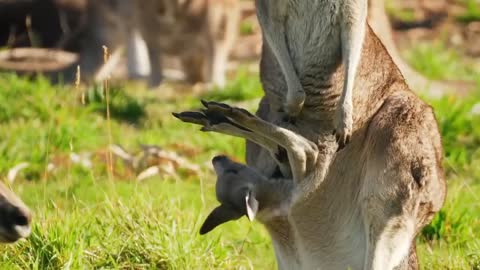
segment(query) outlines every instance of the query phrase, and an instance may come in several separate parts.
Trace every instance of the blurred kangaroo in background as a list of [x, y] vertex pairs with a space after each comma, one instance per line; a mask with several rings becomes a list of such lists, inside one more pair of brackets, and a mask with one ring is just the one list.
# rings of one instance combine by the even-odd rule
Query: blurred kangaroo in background
[[137, 1], [138, 9], [137, 16], [141, 36], [145, 39], [150, 56], [151, 68], [150, 85], [156, 85], [162, 80], [161, 63], [162, 54], [179, 56], [187, 79], [191, 82], [209, 82], [219, 86], [224, 86], [227, 67], [228, 58], [238, 34], [240, 21], [240, 12], [238, 0], [150, 0], [146, 1]]
[[111, 52], [120, 45], [126, 46], [128, 73], [131, 78], [148, 78], [150, 86], [155, 87], [161, 83], [163, 76], [162, 60], [166, 56], [174, 56], [179, 58], [187, 81], [212, 83], [224, 87], [228, 58], [238, 34], [240, 19], [240, 8], [237, 0], [126, 0], [96, 1], [90, 0], [87, 7], [89, 36], [86, 40], [82, 56], [86, 69], [97, 71], [103, 62], [101, 45], [109, 45]]
[[0, 242], [5, 243], [11, 243], [16, 241], [21, 238], [26, 238], [31, 232], [30, 224], [31, 220], [31, 214], [28, 208], [17, 195], [16, 195], [2, 183], [0, 181]]
[[[221, 103], [203, 101], [204, 109], [173, 114], [183, 121], [203, 125], [202, 131], [214, 131], [247, 139], [246, 165], [234, 162], [225, 157], [217, 157], [212, 161], [218, 178], [216, 188], [217, 198], [221, 204], [210, 213], [199, 232], [206, 233], [222, 223], [239, 218], [244, 215], [252, 219], [256, 216], [266, 227], [271, 236], [279, 269], [363, 269], [367, 270], [418, 269], [415, 242], [416, 235], [428, 224], [443, 205], [446, 187], [442, 165], [443, 155], [439, 130], [432, 108], [419, 99], [409, 88], [402, 75], [385, 48], [366, 22], [367, 1], [353, 0], [298, 1], [288, 0], [256, 0], [257, 12], [262, 28], [264, 40], [260, 68], [260, 75], [265, 95], [261, 101], [256, 116], [244, 110]], [[351, 108], [351, 128], [344, 129], [345, 116]]]

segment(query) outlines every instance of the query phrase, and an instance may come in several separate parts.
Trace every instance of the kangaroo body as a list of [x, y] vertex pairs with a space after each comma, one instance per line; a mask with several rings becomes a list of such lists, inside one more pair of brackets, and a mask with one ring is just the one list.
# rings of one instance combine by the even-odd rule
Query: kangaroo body
[[238, 35], [240, 19], [240, 8], [237, 0], [210, 1], [206, 0], [123, 0], [103, 1], [89, 0], [87, 4], [86, 13], [87, 28], [85, 40], [82, 47], [80, 63], [85, 74], [96, 73], [103, 62], [102, 45], [107, 45], [112, 52], [121, 47], [126, 47], [128, 75], [131, 78], [147, 78], [150, 86], [155, 87], [161, 83], [164, 73], [165, 58], [172, 57], [178, 61], [187, 81], [194, 83], [203, 82], [223, 86], [225, 81], [228, 59]]
[[[347, 7], [353, 7], [361, 1], [302, 1], [280, 0], [276, 6], [271, 1], [257, 1], [257, 10], [264, 34], [264, 38], [260, 74], [265, 94], [255, 116], [244, 110], [213, 102], [204, 102], [206, 109], [200, 112], [186, 112], [175, 115], [184, 121], [203, 125], [205, 130], [247, 138], [247, 165], [243, 167], [229, 160], [215, 158], [214, 163], [218, 176], [217, 195], [221, 205], [209, 215], [202, 229], [203, 234], [224, 222], [246, 215], [252, 218], [252, 212], [265, 225], [272, 238], [279, 269], [418, 269], [414, 238], [443, 205], [446, 189], [442, 166], [442, 150], [440, 136], [432, 108], [419, 99], [410, 89], [386, 50], [369, 26], [363, 20], [364, 34], [360, 40], [359, 60], [352, 79], [346, 58], [342, 24], [350, 18], [344, 14], [358, 14], [343, 11]], [[351, 127], [339, 136], [338, 127], [346, 119], [338, 116], [349, 97], [345, 93], [347, 80], [354, 80], [351, 92]], [[298, 87], [287, 81], [297, 79], [305, 96], [301, 103], [296, 103], [289, 94]], [[264, 26], [281, 22], [283, 26], [282, 38], [268, 37], [267, 30], [275, 37], [275, 26]], [[286, 58], [279, 53], [283, 39], [288, 54]], [[293, 68], [294, 74], [286, 75], [288, 64]], [[271, 21], [262, 23], [262, 16], [268, 16]], [[282, 7], [282, 2], [286, 10], [271, 9]], [[295, 110], [294, 124], [290, 119]], [[291, 109], [300, 105], [300, 111]], [[226, 191], [236, 190], [234, 195]]]

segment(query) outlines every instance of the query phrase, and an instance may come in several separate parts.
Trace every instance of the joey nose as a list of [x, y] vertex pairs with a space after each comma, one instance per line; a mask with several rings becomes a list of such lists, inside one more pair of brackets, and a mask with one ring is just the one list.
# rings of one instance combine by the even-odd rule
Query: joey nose
[[11, 211], [10, 215], [11, 225], [10, 225], [17, 234], [19, 238], [23, 238], [28, 237], [31, 231], [30, 224], [32, 219], [32, 215], [29, 209], [25, 207], [19, 206], [20, 207], [16, 207]]
[[15, 216], [14, 221], [15, 224], [20, 226], [29, 225], [31, 221], [32, 217], [30, 210], [29, 210], [26, 208], [22, 207], [18, 207], [16, 213], [13, 215]]
[[30, 228], [31, 218], [31, 214], [28, 208], [23, 206], [11, 205], [3, 208], [1, 212], [2, 216], [0, 220], [0, 242], [11, 243], [16, 241], [21, 238], [25, 238], [29, 236], [31, 232], [31, 226]]

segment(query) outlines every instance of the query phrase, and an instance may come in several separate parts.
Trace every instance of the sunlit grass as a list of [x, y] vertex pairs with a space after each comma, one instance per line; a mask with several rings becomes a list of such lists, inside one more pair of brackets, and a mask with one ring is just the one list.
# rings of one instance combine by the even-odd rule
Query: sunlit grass
[[[199, 175], [180, 174], [180, 179], [158, 175], [140, 183], [130, 177], [115, 176], [114, 183], [108, 182], [105, 166], [94, 166], [91, 170], [71, 163], [45, 175], [47, 164], [55, 157], [86, 151], [93, 152], [105, 149], [109, 142], [105, 129], [105, 102], [100, 88], [91, 88], [87, 91], [86, 104], [82, 104], [77, 92], [70, 88], [53, 86], [43, 79], [27, 80], [10, 74], [0, 73], [0, 176], [4, 177], [9, 169], [20, 162], [29, 161], [29, 168], [21, 172], [13, 187], [35, 213], [33, 234], [28, 240], [12, 245], [0, 247], [0, 265], [5, 269], [275, 269], [275, 261], [269, 237], [261, 225], [243, 220], [227, 223], [206, 236], [198, 236], [199, 225], [215, 204], [214, 191], [215, 177], [207, 165], [213, 156], [224, 153], [242, 160], [245, 152], [243, 140], [224, 135], [199, 132], [198, 127], [182, 123], [172, 117], [170, 112], [200, 107], [199, 97], [185, 97], [165, 101], [158, 92], [149, 92], [127, 86], [120, 88], [112, 87], [110, 104], [112, 140], [128, 149], [135, 149], [140, 144], [153, 144], [177, 151], [178, 144], [197, 151], [188, 157], [191, 161], [202, 166]], [[445, 163], [449, 187], [448, 197], [444, 208], [418, 238], [418, 248], [423, 269], [478, 269], [480, 262], [480, 161], [480, 114], [478, 93], [465, 98], [447, 97], [439, 100], [427, 100], [435, 109], [442, 133], [446, 156]], [[217, 90], [207, 94], [203, 98], [238, 102], [254, 111], [262, 93], [258, 76], [242, 72], [223, 90]], [[452, 78], [471, 76], [468, 70], [451, 63], [455, 58], [435, 59], [437, 53], [430, 56], [418, 56], [413, 62], [420, 71], [432, 77], [444, 78], [453, 71]], [[432, 46], [421, 50], [420, 55], [429, 55], [427, 48], [444, 54], [443, 48]]]
[[416, 44], [411, 48], [407, 50], [404, 54], [406, 58], [413, 68], [419, 71], [429, 78], [439, 80], [479, 80], [479, 71], [472, 65], [466, 63], [462, 58], [459, 52], [452, 48], [446, 48], [440, 40], [432, 42], [420, 42]]
[[464, 13], [458, 16], [457, 19], [464, 22], [480, 21], [480, 5], [478, 1], [476, 0], [458, 0], [465, 8], [465, 9]]

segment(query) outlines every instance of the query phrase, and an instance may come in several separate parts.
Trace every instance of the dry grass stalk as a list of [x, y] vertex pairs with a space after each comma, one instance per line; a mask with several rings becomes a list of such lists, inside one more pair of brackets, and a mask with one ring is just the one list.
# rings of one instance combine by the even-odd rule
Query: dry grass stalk
[[[110, 113], [110, 109], [109, 105], [110, 101], [109, 92], [109, 81], [108, 83], [109, 76], [107, 76], [103, 82], [103, 88], [105, 96], [106, 107], [107, 127], [107, 133], [109, 144], [109, 145], [113, 145], [112, 139], [111, 124]], [[107, 149], [107, 165], [108, 177], [110, 181], [113, 181], [113, 162], [112, 151], [109, 149]], [[109, 59], [109, 52], [108, 47], [104, 45], [105, 46], [102, 46], [103, 49], [104, 63], [107, 63]]]
[[34, 37], [32, 29], [32, 24], [31, 17], [29, 14], [25, 19], [25, 24], [27, 32], [28, 37], [30, 42], [31, 47], [34, 47], [34, 43], [35, 43]]
[[77, 65], [77, 67], [75, 77], [75, 88], [77, 91], [81, 91], [81, 101], [82, 105], [84, 105], [86, 104], [85, 97], [85, 91], [82, 89], [80, 89], [81, 76], [81, 72], [80, 65]]

